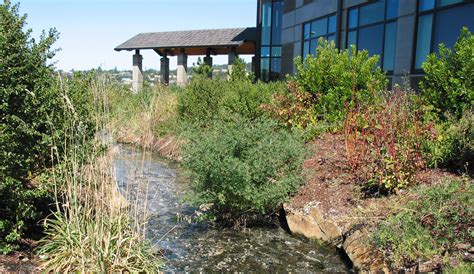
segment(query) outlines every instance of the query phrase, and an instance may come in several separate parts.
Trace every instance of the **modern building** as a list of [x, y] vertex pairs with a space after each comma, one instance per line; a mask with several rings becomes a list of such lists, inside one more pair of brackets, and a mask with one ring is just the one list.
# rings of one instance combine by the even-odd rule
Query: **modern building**
[[379, 64], [386, 72], [393, 83], [400, 83], [405, 75], [416, 81], [423, 75], [422, 65], [429, 53], [435, 52], [440, 42], [452, 48], [463, 26], [474, 31], [474, 0], [257, 0], [257, 26], [251, 28], [139, 34], [115, 49], [118, 50], [135, 50], [134, 61], [134, 85], [140, 87], [141, 58], [139, 51], [145, 49], [152, 49], [162, 56], [162, 80], [166, 84], [167, 55], [178, 55], [178, 83], [185, 84], [187, 67], [186, 60], [188, 55], [206, 55], [205, 62], [212, 64], [212, 55], [229, 54], [229, 71], [237, 54], [254, 54], [253, 65], [257, 77], [265, 81], [281, 79], [287, 74], [295, 73], [294, 58], [298, 56], [305, 57], [316, 52], [317, 40], [322, 37], [333, 42], [342, 50], [355, 44], [359, 50], [365, 49], [372, 55], [380, 55]]

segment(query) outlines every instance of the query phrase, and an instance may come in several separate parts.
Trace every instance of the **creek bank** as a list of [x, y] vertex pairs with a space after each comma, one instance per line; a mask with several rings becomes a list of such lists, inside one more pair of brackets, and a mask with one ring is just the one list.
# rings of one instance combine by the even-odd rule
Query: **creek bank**
[[115, 137], [117, 142], [123, 144], [135, 145], [136, 146], [148, 149], [153, 152], [156, 153], [165, 158], [177, 162], [181, 162], [182, 158], [181, 151], [182, 145], [184, 144], [184, 140], [172, 135], [168, 135], [161, 137], [156, 137], [151, 133], [139, 136], [129, 131], [121, 131], [117, 133]]
[[[292, 199], [284, 205], [285, 214], [289, 229], [292, 233], [328, 243], [336, 247], [347, 255], [356, 270], [364, 272], [383, 272], [387, 273], [399, 270], [390, 269], [390, 262], [372, 243], [371, 234], [380, 222], [386, 218], [393, 210], [393, 205], [402, 203], [404, 197], [410, 194], [410, 189], [388, 197], [368, 198], [358, 185], [357, 176], [345, 160], [343, 136], [335, 134], [325, 134], [313, 142], [313, 157], [305, 161], [304, 168], [308, 177], [307, 182]], [[444, 178], [456, 177], [449, 173], [436, 170], [425, 170], [416, 175], [419, 184], [434, 185], [442, 182]], [[411, 268], [402, 270], [409, 272], [413, 271], [428, 272], [439, 270], [440, 265], [434, 257], [433, 261], [421, 262]]]

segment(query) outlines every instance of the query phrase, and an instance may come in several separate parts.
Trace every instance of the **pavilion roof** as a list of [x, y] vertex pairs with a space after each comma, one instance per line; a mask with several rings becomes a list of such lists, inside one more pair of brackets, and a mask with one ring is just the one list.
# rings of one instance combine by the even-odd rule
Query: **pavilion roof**
[[161, 54], [165, 50], [173, 52], [177, 49], [190, 49], [191, 54], [195, 49], [210, 49], [229, 48], [233, 47], [237, 48], [245, 44], [250, 42], [254, 44], [256, 40], [256, 28], [231, 28], [229, 29], [213, 29], [201, 30], [179, 31], [160, 32], [142, 33], [138, 34], [115, 48], [116, 51], [127, 50], [152, 49]]

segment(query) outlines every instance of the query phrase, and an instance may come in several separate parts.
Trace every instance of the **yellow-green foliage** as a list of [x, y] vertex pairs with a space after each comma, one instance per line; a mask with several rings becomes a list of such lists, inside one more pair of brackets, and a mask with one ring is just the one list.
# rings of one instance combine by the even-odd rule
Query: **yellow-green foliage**
[[183, 122], [207, 126], [215, 120], [228, 120], [233, 114], [238, 114], [249, 119], [256, 119], [265, 115], [265, 111], [260, 106], [270, 102], [272, 94], [286, 88], [283, 83], [258, 83], [254, 84], [247, 80], [239, 80], [229, 81], [217, 79], [210, 79], [203, 77], [197, 77], [192, 80], [189, 86], [179, 93], [178, 104], [178, 110], [179, 120]]
[[171, 133], [176, 130], [177, 108], [177, 94], [179, 89], [174, 89], [162, 86], [152, 87], [147, 87], [142, 91], [136, 94], [119, 86], [117, 86], [108, 92], [108, 103], [110, 110], [110, 117], [109, 130], [117, 133], [121, 135], [125, 138], [152, 137], [160, 137]]

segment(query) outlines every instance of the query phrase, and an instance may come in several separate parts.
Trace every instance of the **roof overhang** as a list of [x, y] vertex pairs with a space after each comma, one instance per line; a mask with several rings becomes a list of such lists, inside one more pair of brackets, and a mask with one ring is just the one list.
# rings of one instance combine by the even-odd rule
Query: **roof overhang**
[[205, 55], [208, 53], [215, 55], [227, 54], [234, 50], [238, 54], [255, 54], [256, 46], [256, 28], [241, 28], [239, 29], [226, 29], [204, 30], [165, 32], [145, 33], [141, 33], [133, 37], [115, 48], [116, 52], [124, 50], [130, 51], [135, 50], [153, 50], [161, 55], [168, 55], [173, 56], [183, 52], [189, 55]]

